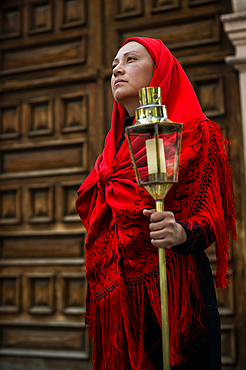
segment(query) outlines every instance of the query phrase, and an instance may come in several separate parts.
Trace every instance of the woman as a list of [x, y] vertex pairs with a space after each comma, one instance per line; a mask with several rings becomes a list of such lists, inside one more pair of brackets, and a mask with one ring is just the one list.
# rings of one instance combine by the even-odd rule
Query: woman
[[[87, 319], [93, 339], [94, 357], [94, 369], [145, 370], [162, 369], [161, 328], [158, 264], [158, 248], [166, 248], [168, 284], [168, 295], [170, 338], [170, 360], [173, 369], [220, 370], [220, 324], [211, 272], [204, 250], [215, 240], [216, 244], [217, 264], [216, 281], [217, 287], [225, 287], [230, 232], [236, 238], [232, 196], [233, 192], [230, 169], [223, 139], [217, 125], [206, 118], [203, 114], [193, 89], [182, 67], [160, 40], [134, 37], [125, 41], [113, 61], [111, 85], [114, 99], [111, 127], [106, 139], [103, 153], [98, 157], [93, 170], [78, 190], [77, 210], [87, 230], [86, 255], [88, 291], [87, 300]], [[137, 187], [124, 134], [124, 127], [133, 124], [135, 109], [139, 106], [138, 90], [146, 86], [161, 86], [163, 104], [167, 105], [169, 120], [184, 123], [180, 165], [179, 182], [171, 188], [165, 199], [166, 212], [155, 212], [153, 200], [144, 189]]]

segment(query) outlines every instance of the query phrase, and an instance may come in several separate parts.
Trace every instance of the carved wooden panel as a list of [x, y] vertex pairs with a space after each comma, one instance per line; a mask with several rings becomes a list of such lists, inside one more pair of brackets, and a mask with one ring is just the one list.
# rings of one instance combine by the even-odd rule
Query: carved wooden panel
[[69, 233], [60, 235], [55, 234], [47, 235], [14, 236], [4, 237], [2, 239], [1, 249], [2, 263], [7, 264], [9, 260], [16, 261], [17, 264], [20, 260], [30, 264], [30, 259], [37, 263], [37, 259], [47, 264], [49, 261], [54, 264], [57, 263], [61, 263], [61, 258], [65, 261], [72, 258], [81, 265], [84, 261], [85, 254], [84, 250], [85, 234], [82, 233], [78, 234]]
[[2, 313], [11, 314], [20, 312], [21, 308], [21, 275], [18, 273], [3, 273], [1, 274], [0, 275], [0, 313]]
[[55, 290], [54, 283], [55, 275], [52, 273], [29, 273], [24, 275], [27, 280], [28, 300], [28, 310], [29, 314], [36, 315], [43, 315], [52, 314], [55, 309]]
[[[86, 153], [86, 146], [83, 140], [74, 140], [72, 141], [68, 141], [65, 145], [65, 142], [50, 142], [46, 144], [40, 144], [33, 146], [22, 146], [13, 150], [4, 149], [0, 149], [2, 158], [2, 165], [0, 177], [12, 177], [14, 173], [23, 176], [36, 176], [36, 172], [37, 170], [46, 174], [57, 173], [62, 173], [72, 171], [77, 172], [81, 172], [85, 171], [87, 162]], [[40, 151], [42, 154], [40, 157]]]
[[202, 76], [197, 80], [192, 81], [194, 85], [195, 89], [204, 112], [208, 117], [216, 117], [221, 116], [225, 114], [225, 101], [224, 92], [225, 92], [223, 80], [223, 76]]
[[4, 103], [0, 104], [0, 123], [1, 121], [0, 130], [0, 140], [18, 138], [20, 135], [20, 128], [21, 110], [20, 103], [18, 102], [11, 102], [9, 103]]
[[48, 135], [53, 133], [54, 123], [53, 118], [54, 120], [53, 100], [45, 97], [40, 97], [42, 98], [37, 98], [31, 99], [27, 102], [25, 106], [26, 112], [25, 111], [26, 121], [26, 125], [28, 128], [28, 135], [33, 136]]
[[141, 0], [118, 0], [118, 13], [116, 17], [118, 19], [134, 16], [143, 14], [142, 13], [143, 7], [143, 1]]
[[54, 355], [63, 358], [68, 355], [69, 352], [62, 354], [63, 351], [71, 351], [71, 358], [73, 352], [81, 351], [80, 358], [85, 357], [86, 347], [88, 342], [84, 331], [79, 328], [79, 330], [75, 328], [66, 328], [62, 329], [56, 328], [51, 329], [45, 326], [42, 328], [33, 326], [32, 327], [5, 326], [1, 328], [2, 346], [3, 349], [2, 353], [10, 353], [15, 354], [22, 349], [25, 355], [38, 355], [38, 350], [42, 349], [47, 357]]
[[235, 326], [233, 325], [222, 325], [221, 330], [222, 353], [222, 361], [223, 365], [232, 365], [236, 363], [236, 345]]
[[[220, 37], [220, 27], [219, 20], [217, 15], [206, 15], [202, 18], [195, 18], [191, 20], [185, 20], [179, 21], [178, 25], [173, 23], [174, 24], [158, 24], [157, 21], [154, 28], [151, 24], [151, 28], [148, 31], [148, 37], [151, 37], [161, 39], [167, 47], [171, 49], [171, 50], [180, 49], [218, 42]], [[131, 36], [133, 32], [127, 27], [123, 25], [120, 27], [121, 33], [121, 42]], [[134, 36], [146, 36], [146, 30], [141, 28], [134, 27]], [[194, 33], [196, 36], [194, 39]]]
[[190, 0], [188, 1], [189, 5], [189, 6], [204, 5], [206, 5], [210, 3], [218, 2], [218, 0]]
[[88, 97], [86, 93], [76, 92], [78, 93], [73, 93], [65, 94], [60, 97], [60, 107], [59, 114], [61, 122], [61, 129], [63, 133], [82, 131], [87, 128], [88, 120]]
[[53, 45], [46, 44], [37, 46], [36, 44], [29, 47], [24, 47], [13, 51], [13, 49], [6, 49], [2, 51], [1, 56], [2, 61], [0, 74], [7, 74], [23, 72], [30, 70], [34, 70], [52, 68], [72, 64], [80, 64], [85, 62], [86, 54], [86, 40], [84, 36], [80, 36], [69, 40], [56, 40], [55, 44]]
[[153, 12], [157, 12], [169, 10], [176, 9], [180, 7], [181, 0], [154, 0]]
[[29, 6], [29, 15], [28, 19], [29, 25], [28, 23], [29, 32], [30, 34], [34, 34], [44, 32], [51, 31], [53, 27], [52, 22], [54, 18], [53, 15], [53, 0], [33, 0], [28, 4]]
[[81, 26], [86, 24], [86, 15], [87, 11], [86, 6], [86, 0], [60, 0], [60, 2], [59, 6], [61, 7], [62, 11], [62, 15], [61, 28], [64, 29], [77, 26]]
[[85, 273], [61, 273], [61, 280], [62, 302], [62, 312], [66, 315], [83, 315], [85, 312], [86, 285]]
[[28, 186], [29, 204], [28, 208], [30, 212], [29, 215], [29, 223], [43, 223], [52, 222], [54, 219], [54, 194], [53, 187], [46, 184], [36, 184], [29, 187]]
[[21, 191], [20, 187], [1, 187], [0, 190], [0, 206], [1, 204], [0, 213], [0, 224], [4, 225], [19, 224], [21, 221]]
[[80, 218], [79, 217], [75, 206], [75, 202], [77, 198], [77, 191], [80, 185], [78, 182], [65, 182], [60, 184], [61, 185], [62, 195], [61, 197], [63, 206], [62, 213], [62, 221], [65, 222], [80, 222]]
[[0, 38], [2, 39], [6, 39], [15, 37], [19, 37], [21, 35], [22, 29], [21, 18], [22, 20], [21, 13], [21, 5], [14, 6], [2, 7], [0, 10]]

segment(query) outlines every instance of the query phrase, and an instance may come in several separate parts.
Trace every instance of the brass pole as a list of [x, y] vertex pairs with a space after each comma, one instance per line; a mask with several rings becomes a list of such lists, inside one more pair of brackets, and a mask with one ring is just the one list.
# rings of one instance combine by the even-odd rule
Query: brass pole
[[[168, 308], [168, 301], [167, 282], [166, 263], [166, 259], [165, 248], [159, 248], [159, 264], [160, 286], [160, 291], [161, 309], [162, 331], [162, 341], [163, 363], [163, 370], [170, 370], [170, 359], [169, 336], [169, 331]], [[164, 212], [164, 200], [156, 200], [156, 212]]]

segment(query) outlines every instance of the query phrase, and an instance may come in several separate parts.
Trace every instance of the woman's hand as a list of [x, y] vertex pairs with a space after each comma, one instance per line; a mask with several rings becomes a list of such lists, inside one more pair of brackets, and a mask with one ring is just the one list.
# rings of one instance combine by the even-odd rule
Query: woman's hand
[[187, 239], [187, 235], [185, 230], [180, 224], [176, 222], [173, 212], [156, 212], [154, 209], [150, 210], [145, 209], [143, 212], [144, 216], [150, 217], [150, 226], [149, 224], [150, 232], [151, 242], [153, 246], [160, 248], [170, 248], [177, 245], [184, 243]]

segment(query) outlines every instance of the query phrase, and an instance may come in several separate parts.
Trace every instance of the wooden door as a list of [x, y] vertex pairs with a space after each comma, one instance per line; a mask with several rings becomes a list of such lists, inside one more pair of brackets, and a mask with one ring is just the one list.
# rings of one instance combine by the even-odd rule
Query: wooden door
[[[0, 276], [0, 317], [1, 321], [0, 370], [24, 370], [87, 369], [90, 347], [84, 328], [83, 314], [85, 309], [84, 230], [75, 211], [74, 204], [77, 189], [103, 147], [104, 136], [109, 128], [112, 108], [112, 98], [110, 88], [111, 62], [122, 42], [129, 36], [146, 36], [161, 38], [183, 65], [191, 80], [207, 116], [219, 123], [231, 142], [232, 161], [235, 189], [238, 197], [237, 218], [239, 239], [244, 240], [245, 217], [245, 199], [243, 179], [242, 141], [237, 73], [224, 63], [224, 57], [233, 53], [233, 49], [223, 31], [219, 18], [219, 14], [231, 12], [230, 0], [2, 0], [0, 4], [0, 151], [1, 155], [0, 184], [1, 211], [0, 216], [1, 231]], [[223, 366], [225, 370], [242, 370], [246, 362], [245, 345], [245, 285], [244, 270], [245, 260], [243, 249], [236, 248], [232, 256], [230, 288], [217, 291], [222, 323]], [[213, 271], [216, 266], [215, 255], [212, 248], [209, 254]]]
[[1, 155], [0, 188], [1, 209], [0, 218], [1, 233], [0, 274], [0, 316], [1, 324], [0, 369], [87, 369], [90, 352], [90, 345], [84, 327], [85, 297], [86, 292], [84, 243], [85, 231], [75, 210], [76, 191], [102, 148], [104, 137], [102, 108], [97, 69], [99, 44], [97, 1], [73, 0], [8, 0], [0, 2], [0, 40], [1, 44], [0, 89], [0, 151]]

